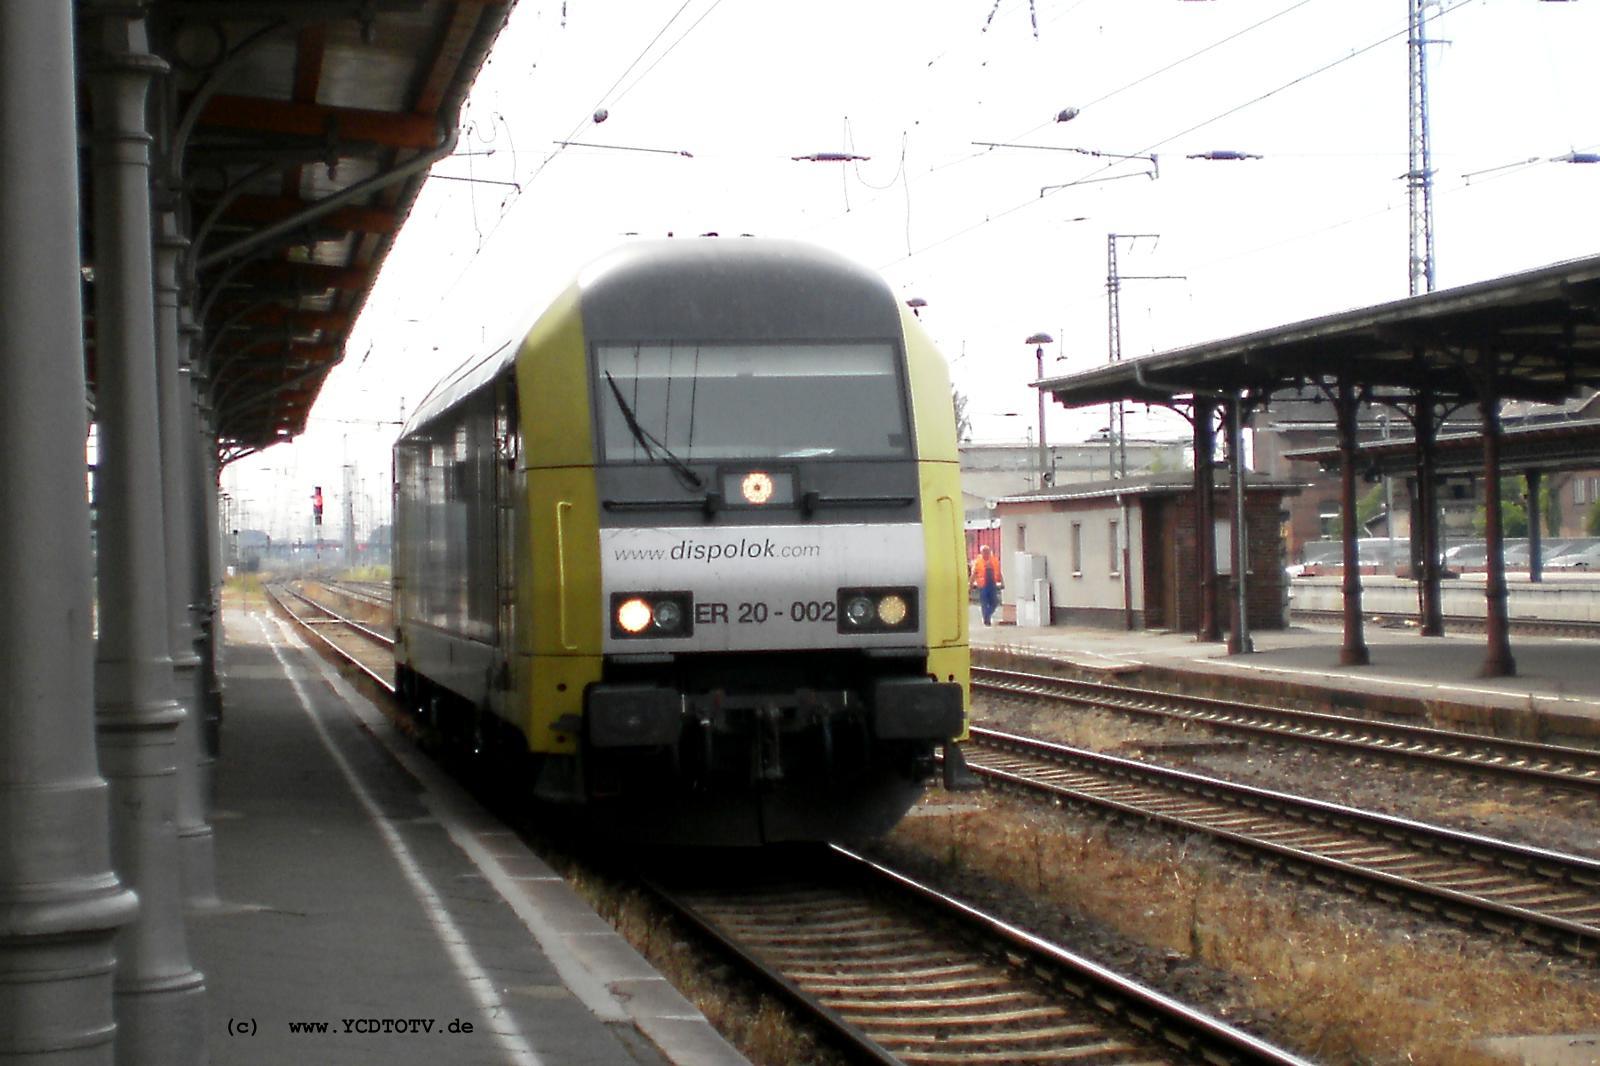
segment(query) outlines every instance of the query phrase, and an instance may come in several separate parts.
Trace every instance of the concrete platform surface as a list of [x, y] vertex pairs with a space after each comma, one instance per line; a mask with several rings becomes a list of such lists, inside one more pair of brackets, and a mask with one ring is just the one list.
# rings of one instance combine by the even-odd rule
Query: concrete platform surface
[[1423, 638], [1412, 628], [1365, 627], [1371, 663], [1365, 666], [1340, 666], [1342, 631], [1333, 627], [1297, 625], [1287, 630], [1253, 632], [1254, 653], [1230, 656], [1225, 643], [1199, 643], [1191, 633], [1110, 630], [1068, 626], [1024, 627], [1009, 625], [984, 626], [974, 609], [971, 630], [974, 651], [1007, 651], [1051, 656], [1092, 671], [1160, 670], [1235, 679], [1244, 684], [1311, 687], [1350, 697], [1339, 701], [1348, 704], [1364, 698], [1483, 710], [1485, 722], [1476, 724], [1514, 735], [1570, 740], [1600, 739], [1600, 642], [1590, 638], [1512, 637], [1516, 676], [1488, 679], [1476, 677], [1486, 653], [1483, 634]]
[[648, 1066], [746, 1063], [671, 986], [545, 864], [391, 728], [379, 712], [272, 616], [234, 611], [225, 616], [225, 727], [214, 826], [221, 907], [191, 912], [190, 951], [206, 979], [212, 1064], [512, 1064], [516, 1066]]

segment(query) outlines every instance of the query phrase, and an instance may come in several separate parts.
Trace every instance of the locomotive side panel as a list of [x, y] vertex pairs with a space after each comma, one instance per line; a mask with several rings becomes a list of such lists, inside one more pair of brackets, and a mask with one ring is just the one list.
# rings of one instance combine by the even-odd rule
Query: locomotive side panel
[[508, 714], [534, 753], [573, 755], [577, 752], [585, 688], [601, 676], [600, 626], [592, 607], [600, 595], [598, 524], [586, 351], [577, 287], [567, 290], [533, 327], [519, 350], [516, 369], [521, 417], [524, 487], [518, 501], [517, 621], [512, 668], [514, 700]]
[[948, 366], [910, 310], [902, 309], [901, 316], [910, 381], [919, 466], [922, 535], [925, 539], [927, 602], [928, 671], [935, 679], [961, 685], [964, 723], [970, 711], [970, 677], [968, 584], [964, 550], [963, 515], [958, 452]]
[[402, 641], [396, 648], [397, 662], [474, 705], [487, 705], [499, 692], [500, 639], [496, 587], [496, 525], [495, 490], [497, 442], [493, 394], [486, 389], [469, 395], [401, 442], [396, 449], [396, 518], [400, 533], [395, 568], [397, 630]]

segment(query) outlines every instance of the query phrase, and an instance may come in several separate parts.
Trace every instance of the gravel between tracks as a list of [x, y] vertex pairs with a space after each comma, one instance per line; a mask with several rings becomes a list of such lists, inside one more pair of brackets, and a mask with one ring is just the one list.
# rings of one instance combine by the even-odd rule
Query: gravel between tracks
[[[1490, 1035], [1583, 1032], [1600, 1019], [1600, 982], [1589, 964], [1559, 959], [1343, 892], [1304, 885], [1209, 843], [988, 794], [955, 797], [936, 791], [877, 851], [944, 888], [1112, 966], [1323, 1063], [1502, 1063], [1473, 1047]], [[1544, 815], [1529, 813], [1525, 790], [1485, 801], [1476, 789], [1463, 794], [1479, 804], [1470, 815], [1431, 772], [1396, 770], [1390, 762], [1355, 765], [1294, 750], [1253, 748], [1187, 731], [1029, 702], [980, 700], [978, 724], [1156, 760], [1180, 741], [1187, 762], [1201, 771], [1437, 821], [1451, 802], [1464, 828], [1516, 836], [1493, 817], [1502, 802], [1520, 824], [1544, 825]], [[1580, 803], [1560, 832], [1582, 837]]]

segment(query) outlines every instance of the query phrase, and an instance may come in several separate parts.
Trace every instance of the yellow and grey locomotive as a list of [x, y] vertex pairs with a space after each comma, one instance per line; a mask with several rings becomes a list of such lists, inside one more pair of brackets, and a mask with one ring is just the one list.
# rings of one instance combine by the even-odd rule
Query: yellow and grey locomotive
[[608, 830], [658, 841], [744, 843], [864, 836], [886, 831], [915, 800], [942, 744], [947, 772], [959, 764], [969, 680], [962, 512], [948, 368], [880, 278], [838, 256], [789, 241], [702, 239], [629, 244], [586, 268], [519, 342], [492, 353], [439, 387], [419, 408], [395, 447], [395, 593], [399, 689], [446, 734], [473, 748], [512, 754], [541, 797], [579, 803]]

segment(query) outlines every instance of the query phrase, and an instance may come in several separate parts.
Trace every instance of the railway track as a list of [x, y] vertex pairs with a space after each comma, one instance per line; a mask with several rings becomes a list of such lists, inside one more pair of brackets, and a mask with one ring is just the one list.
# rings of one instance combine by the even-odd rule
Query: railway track
[[347, 617], [285, 585], [273, 585], [266, 588], [268, 595], [313, 638], [329, 648], [385, 690], [393, 693], [393, 637]]
[[1032, 1063], [1152, 1064], [1182, 1062], [1286, 1064], [1303, 1060], [875, 863], [836, 846], [801, 872], [756, 884], [694, 888], [652, 886], [663, 901], [868, 1061], [908, 1066]]
[[1600, 957], [1600, 861], [1521, 845], [1005, 733], [973, 727], [966, 758], [972, 770], [987, 783], [1144, 821], [1153, 821], [1186, 833], [1201, 833], [1281, 864], [1304, 877], [1354, 888], [1382, 899], [1579, 956]]
[[[898, 1064], [1095, 1062], [1096, 1066], [1149, 1066], [1157, 1063], [1298, 1064], [1304, 1061], [1083, 958], [837, 847], [829, 860], [851, 871], [843, 888], [836, 877], [819, 879], [813, 863], [806, 877], [753, 890], [651, 888], [660, 898], [869, 1061]], [[391, 691], [390, 681], [370, 668], [373, 648], [386, 655], [393, 639], [336, 614], [295, 591], [281, 587], [268, 590], [305, 630]], [[903, 900], [916, 900], [917, 912], [881, 901], [889, 890]]]
[[388, 609], [392, 606], [392, 590], [389, 584], [385, 582], [357, 581], [336, 581], [328, 580], [320, 582], [328, 590], [346, 598], [379, 608]]
[[1456, 732], [1428, 727], [1159, 691], [1081, 679], [1061, 678], [974, 664], [972, 674], [974, 690], [1055, 701], [1104, 710], [1204, 724], [1220, 730], [1298, 744], [1313, 744], [1365, 755], [1378, 755], [1588, 793], [1600, 795], [1600, 751]]

